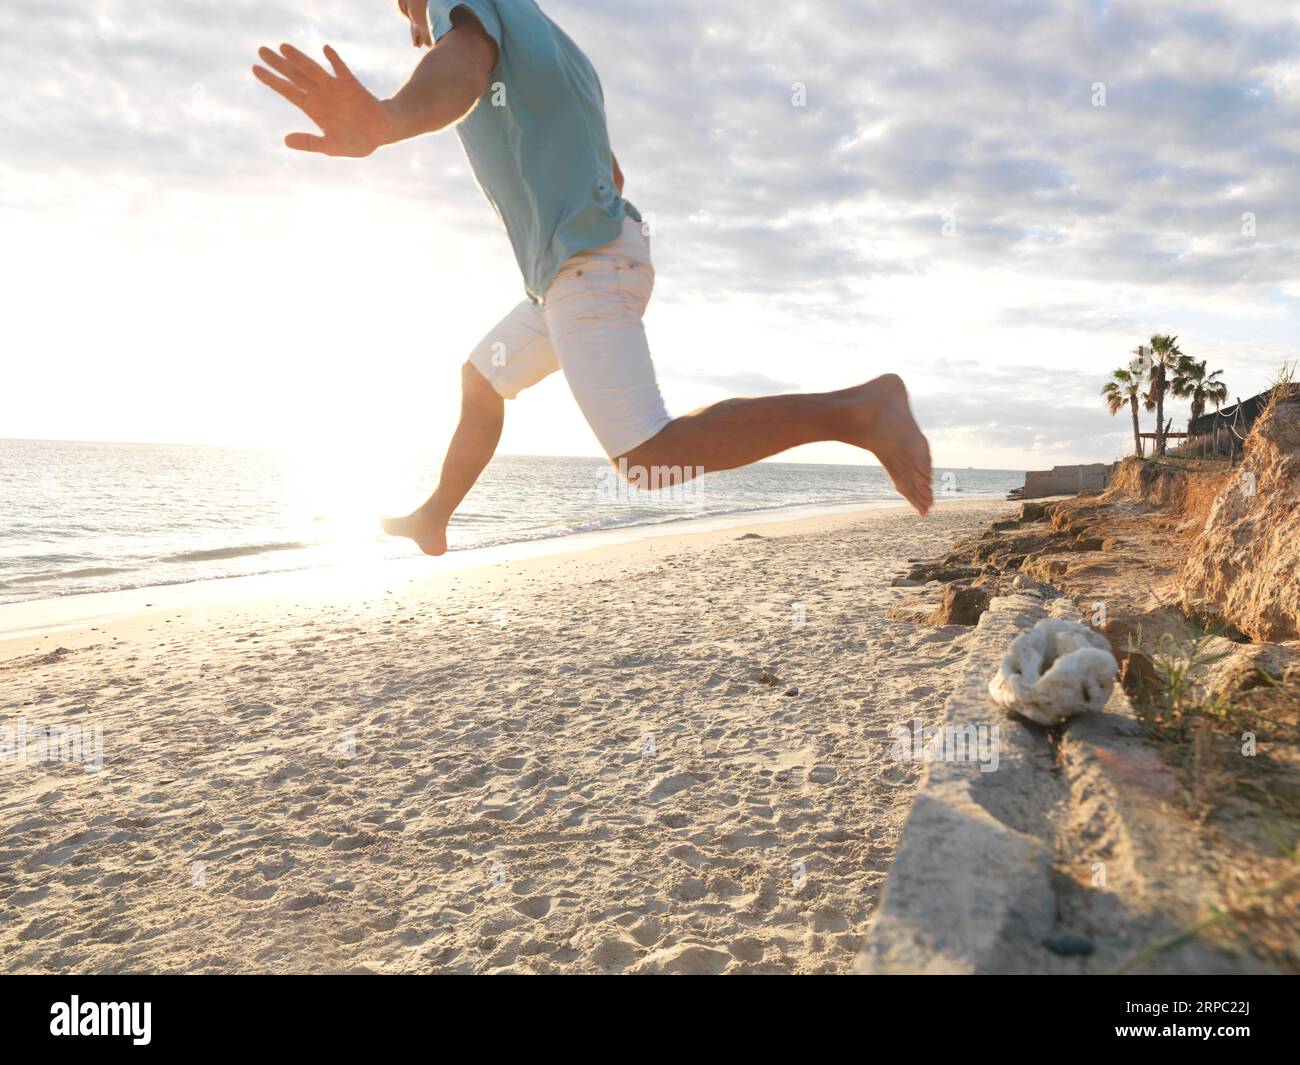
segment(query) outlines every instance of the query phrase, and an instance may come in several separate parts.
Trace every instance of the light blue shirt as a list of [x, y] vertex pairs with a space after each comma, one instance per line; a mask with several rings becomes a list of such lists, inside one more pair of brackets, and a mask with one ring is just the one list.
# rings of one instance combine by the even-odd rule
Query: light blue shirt
[[530, 0], [429, 0], [430, 25], [436, 41], [452, 28], [451, 13], [461, 7], [473, 14], [498, 46], [499, 58], [484, 95], [456, 128], [477, 181], [506, 227], [530, 298], [539, 303], [563, 263], [577, 251], [610, 243], [620, 235], [624, 213], [640, 222], [639, 212], [622, 198], [613, 182], [612, 159], [604, 111], [603, 91], [593, 66], [571, 39]]

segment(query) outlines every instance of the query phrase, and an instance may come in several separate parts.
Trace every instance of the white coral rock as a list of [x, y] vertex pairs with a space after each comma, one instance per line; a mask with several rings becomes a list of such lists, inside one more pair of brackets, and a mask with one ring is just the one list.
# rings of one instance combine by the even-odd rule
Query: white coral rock
[[1105, 638], [1080, 623], [1048, 617], [1014, 639], [988, 687], [989, 694], [998, 705], [1043, 725], [1052, 725], [1077, 714], [1102, 708], [1112, 692], [1118, 665]]

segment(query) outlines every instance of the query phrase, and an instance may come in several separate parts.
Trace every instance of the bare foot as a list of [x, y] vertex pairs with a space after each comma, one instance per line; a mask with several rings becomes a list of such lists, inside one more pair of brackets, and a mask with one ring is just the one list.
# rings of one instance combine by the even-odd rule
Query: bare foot
[[845, 441], [872, 451], [882, 463], [894, 486], [922, 517], [933, 506], [932, 471], [928, 444], [912, 414], [903, 380], [894, 374], [886, 374], [842, 394], [849, 407], [852, 427]]
[[425, 505], [405, 516], [388, 518], [381, 518], [381, 526], [388, 535], [406, 537], [412, 539], [424, 553], [433, 556], [439, 556], [447, 552], [446, 531], [447, 519], [440, 517]]

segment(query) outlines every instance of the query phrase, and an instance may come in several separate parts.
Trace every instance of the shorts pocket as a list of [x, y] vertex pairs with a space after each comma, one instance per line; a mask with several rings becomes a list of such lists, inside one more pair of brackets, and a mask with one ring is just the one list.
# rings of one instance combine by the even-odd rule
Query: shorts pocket
[[655, 276], [653, 265], [648, 259], [628, 259], [621, 263], [618, 276], [620, 285], [625, 295], [634, 302], [638, 309], [638, 313], [644, 313], [652, 294]]
[[634, 312], [638, 316], [645, 310], [653, 283], [653, 270], [649, 264], [614, 256], [604, 255], [585, 259], [565, 269], [555, 278], [547, 292], [546, 304], [563, 308], [566, 314], [575, 318], [594, 318], [607, 314]]

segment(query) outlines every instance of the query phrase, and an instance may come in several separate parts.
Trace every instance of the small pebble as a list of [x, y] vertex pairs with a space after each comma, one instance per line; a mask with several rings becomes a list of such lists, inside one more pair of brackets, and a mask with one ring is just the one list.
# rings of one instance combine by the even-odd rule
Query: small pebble
[[1068, 934], [1046, 937], [1041, 944], [1054, 953], [1063, 956], [1087, 956], [1093, 954], [1094, 946], [1090, 941], [1080, 936]]

